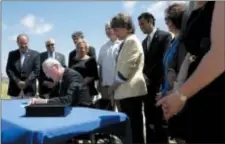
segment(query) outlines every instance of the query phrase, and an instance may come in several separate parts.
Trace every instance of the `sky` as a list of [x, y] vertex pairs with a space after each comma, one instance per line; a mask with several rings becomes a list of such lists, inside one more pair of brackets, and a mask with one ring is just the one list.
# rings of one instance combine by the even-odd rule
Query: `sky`
[[167, 30], [164, 20], [164, 11], [167, 6], [173, 3], [184, 3], [184, 1], [135, 1], [82, 1], [64, 1], [52, 2], [48, 1], [36, 2], [31, 2], [2, 1], [2, 25], [1, 60], [1, 70], [3, 75], [6, 76], [5, 68], [9, 52], [18, 48], [15, 40], [18, 34], [25, 33], [29, 36], [29, 48], [42, 52], [46, 50], [45, 45], [45, 41], [52, 38], [56, 41], [56, 50], [66, 56], [66, 62], [68, 62], [68, 53], [75, 48], [71, 38], [71, 34], [76, 31], [83, 31], [85, 38], [91, 46], [95, 47], [97, 56], [102, 45], [108, 40], [105, 34], [104, 27], [105, 23], [118, 13], [123, 12], [129, 13], [132, 17], [136, 27], [136, 34], [140, 41], [144, 40], [145, 35], [143, 35], [138, 26], [137, 17], [143, 12], [150, 12], [156, 17], [156, 27], [165, 30]]

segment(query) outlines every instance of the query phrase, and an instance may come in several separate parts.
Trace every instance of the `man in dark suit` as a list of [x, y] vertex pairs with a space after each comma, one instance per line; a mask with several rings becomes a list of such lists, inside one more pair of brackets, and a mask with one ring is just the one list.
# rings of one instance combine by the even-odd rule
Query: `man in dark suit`
[[143, 46], [145, 57], [145, 63], [143, 73], [144, 71], [146, 82], [147, 82], [148, 94], [145, 96], [144, 101], [144, 111], [146, 119], [146, 137], [147, 143], [166, 143], [168, 142], [168, 138], [166, 134], [166, 130], [164, 127], [164, 122], [161, 108], [158, 108], [155, 106], [156, 102], [156, 94], [159, 92], [160, 88], [160, 84], [162, 83], [163, 77], [163, 56], [171, 41], [172, 37], [170, 33], [160, 30], [155, 27], [155, 19], [153, 15], [149, 13], [142, 13], [138, 18], [139, 26], [143, 33], [147, 35], [143, 42]]
[[[55, 51], [55, 41], [52, 39], [50, 39], [45, 43], [47, 51], [40, 54], [40, 59], [41, 65], [46, 59], [51, 57], [56, 59], [57, 60], [61, 63], [61, 65], [65, 67], [66, 66], [65, 61], [65, 57], [64, 55], [60, 53]], [[51, 91], [55, 84], [52, 79], [48, 78], [44, 73], [42, 67], [43, 66], [40, 66], [41, 72], [40, 70], [39, 85], [39, 93], [40, 97], [45, 98], [46, 98]]]
[[9, 80], [8, 95], [12, 97], [12, 98], [25, 97], [31, 97], [36, 95], [36, 81], [39, 75], [40, 67], [40, 60], [39, 53], [36, 51], [32, 50], [28, 48], [29, 39], [27, 35], [23, 34], [19, 34], [17, 38], [17, 43], [19, 47], [19, 49], [15, 50], [9, 52], [6, 68], [6, 72], [8, 76]]
[[57, 84], [54, 88], [54, 90], [49, 94], [49, 98], [48, 99], [36, 98], [31, 99], [30, 103], [33, 104], [68, 104], [72, 106], [91, 106], [92, 102], [91, 98], [89, 95], [88, 91], [84, 85], [84, 80], [80, 74], [74, 70], [69, 68], [64, 68], [61, 64], [60, 62], [53, 58], [48, 58], [48, 59], [44, 61], [42, 65], [44, 73], [50, 78]]
[[[81, 39], [84, 39], [84, 36], [82, 32], [78, 31], [79, 32], [74, 32], [72, 35], [72, 39], [75, 45], [75, 48], [77, 44]], [[68, 67], [71, 68], [74, 64], [75, 59], [76, 55], [76, 48], [74, 50], [69, 53]], [[88, 55], [91, 57], [96, 58], [96, 54], [95, 49], [94, 47], [89, 45], [88, 48], [89, 46], [88, 51]]]

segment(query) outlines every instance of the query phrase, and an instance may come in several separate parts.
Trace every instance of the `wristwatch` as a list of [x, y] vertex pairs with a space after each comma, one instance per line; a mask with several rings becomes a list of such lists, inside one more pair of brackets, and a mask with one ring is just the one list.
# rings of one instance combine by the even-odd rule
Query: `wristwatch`
[[175, 93], [180, 96], [180, 100], [183, 102], [186, 102], [188, 98], [186, 97], [188, 96], [183, 95], [180, 91], [176, 90]]

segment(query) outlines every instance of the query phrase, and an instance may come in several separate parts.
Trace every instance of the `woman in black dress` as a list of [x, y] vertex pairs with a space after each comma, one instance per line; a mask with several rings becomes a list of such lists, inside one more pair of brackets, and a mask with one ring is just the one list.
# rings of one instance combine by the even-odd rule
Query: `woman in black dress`
[[225, 7], [225, 3], [221, 1], [196, 1], [197, 8], [192, 12], [188, 21], [186, 30], [183, 34], [182, 39], [188, 52], [192, 55], [190, 58], [195, 61], [190, 64], [188, 72], [188, 80], [175, 92], [166, 96], [158, 101], [157, 105], [162, 105], [165, 118], [169, 119], [183, 109], [181, 114], [185, 115], [186, 119], [182, 121], [185, 126], [186, 140], [187, 143], [225, 143], [225, 59], [225, 43], [224, 45], [225, 38], [224, 34], [225, 30], [225, 17], [224, 13]]
[[97, 63], [95, 59], [89, 56], [88, 55], [88, 47], [86, 41], [82, 40], [78, 42], [77, 47], [77, 53], [75, 57], [73, 58], [74, 60], [74, 64], [71, 68], [79, 72], [83, 77], [85, 81], [85, 85], [89, 91], [90, 96], [92, 96], [92, 97], [98, 94], [98, 93], [95, 87], [95, 81], [98, 80], [98, 74]]

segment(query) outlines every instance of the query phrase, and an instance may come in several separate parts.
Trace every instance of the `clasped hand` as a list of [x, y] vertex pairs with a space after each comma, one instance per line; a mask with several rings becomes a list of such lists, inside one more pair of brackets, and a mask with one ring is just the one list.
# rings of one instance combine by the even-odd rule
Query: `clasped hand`
[[183, 108], [185, 104], [185, 102], [181, 101], [180, 97], [181, 96], [174, 92], [171, 93], [159, 99], [158, 100], [156, 106], [161, 106], [163, 111], [164, 117], [167, 121], [168, 120], [175, 115], [180, 112]]
[[26, 85], [25, 81], [19, 81], [17, 84], [20, 90], [21, 88], [21, 90], [25, 89]]

